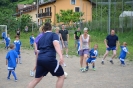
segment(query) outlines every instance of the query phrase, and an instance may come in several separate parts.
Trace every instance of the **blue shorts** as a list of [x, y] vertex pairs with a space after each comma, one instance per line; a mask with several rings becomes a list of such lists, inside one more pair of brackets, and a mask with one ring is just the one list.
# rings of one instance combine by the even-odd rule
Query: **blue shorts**
[[94, 58], [88, 58], [87, 63], [91, 63], [95, 62], [96, 59]]
[[53, 76], [57, 76], [58, 77], [64, 75], [64, 71], [62, 67], [61, 68], [61, 64], [60, 66], [58, 62], [56, 59], [52, 59], [51, 57], [47, 57], [48, 58], [49, 59], [42, 58], [41, 59], [38, 57], [36, 71], [35, 78], [39, 78], [43, 76], [46, 76], [48, 73], [49, 71], [52, 75]]
[[110, 47], [105, 50], [111, 51], [109, 50], [116, 50], [116, 46], [114, 47]]
[[16, 51], [18, 55], [20, 55], [20, 51]]

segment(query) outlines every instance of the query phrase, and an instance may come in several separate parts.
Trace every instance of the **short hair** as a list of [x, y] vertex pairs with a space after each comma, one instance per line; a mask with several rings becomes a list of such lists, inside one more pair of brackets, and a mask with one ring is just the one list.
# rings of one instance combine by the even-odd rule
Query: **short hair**
[[44, 31], [47, 31], [52, 29], [52, 27], [50, 23], [48, 22], [47, 21], [44, 25]]
[[57, 29], [60, 30], [60, 28], [58, 27], [56, 27], [56, 31]]
[[88, 28], [86, 27], [85, 26], [84, 31], [88, 31]]
[[44, 26], [43, 25], [39, 28], [39, 32], [43, 32], [44, 30]]
[[9, 46], [11, 50], [12, 49], [14, 48], [14, 44], [10, 44]]
[[16, 34], [15, 38], [19, 38], [18, 34], [17, 36]]

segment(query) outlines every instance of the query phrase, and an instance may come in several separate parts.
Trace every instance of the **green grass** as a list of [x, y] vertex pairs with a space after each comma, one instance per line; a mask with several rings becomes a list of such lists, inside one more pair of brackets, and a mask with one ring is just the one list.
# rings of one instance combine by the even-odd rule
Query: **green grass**
[[[99, 57], [102, 57], [105, 52], [106, 48], [104, 44], [104, 40], [107, 35], [107, 33], [95, 31], [90, 31], [89, 33], [91, 37], [91, 48], [95, 45], [93, 44], [98, 44], [99, 48], [98, 47], [99, 55], [98, 53]], [[126, 32], [128, 33], [118, 34], [120, 33], [116, 34], [119, 36], [120, 43], [124, 42], [124, 41], [128, 43], [128, 46], [127, 46], [130, 53], [130, 55], [127, 55], [127, 57], [131, 62], [133, 59], [133, 33], [131, 32]], [[29, 37], [30, 37], [32, 33], [28, 33], [27, 34], [25, 33], [21, 33], [21, 35], [20, 39], [22, 43], [22, 47], [25, 49], [31, 49], [29, 48], [30, 46], [29, 41]], [[75, 41], [73, 39], [73, 34], [71, 31], [70, 35], [69, 44], [69, 55], [77, 55], [76, 50], [76, 48], [74, 46]], [[11, 36], [12, 43], [14, 41], [14, 37], [15, 33], [9, 33]], [[120, 52], [120, 48], [118, 48], [117, 53], [117, 57], [115, 58], [118, 58]], [[35, 32], [33, 33], [36, 37], [38, 33], [38, 32]], [[111, 51], [109, 55], [111, 55], [112, 52]], [[2, 47], [5, 45], [0, 45]]]

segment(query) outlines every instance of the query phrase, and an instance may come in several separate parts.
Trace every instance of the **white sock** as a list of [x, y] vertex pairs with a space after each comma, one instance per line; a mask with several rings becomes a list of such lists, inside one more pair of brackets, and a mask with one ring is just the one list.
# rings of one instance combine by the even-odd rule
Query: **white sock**
[[101, 60], [104, 61], [104, 59]]
[[114, 60], [112, 58], [109, 60]]

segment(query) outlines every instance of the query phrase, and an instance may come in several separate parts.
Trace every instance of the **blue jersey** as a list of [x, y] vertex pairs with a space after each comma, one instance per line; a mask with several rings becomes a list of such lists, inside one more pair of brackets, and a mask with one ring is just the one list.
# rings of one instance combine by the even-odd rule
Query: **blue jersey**
[[126, 55], [128, 51], [127, 47], [123, 46], [120, 46], [121, 50], [119, 58], [125, 59], [126, 57]]
[[5, 40], [6, 37], [6, 33], [4, 32], [2, 32], [2, 36]]
[[6, 58], [8, 61], [8, 67], [16, 67], [16, 63], [17, 65], [16, 61], [17, 57], [18, 59], [18, 55], [16, 51], [15, 50], [11, 50], [7, 53]]
[[44, 60], [49, 60], [50, 56], [53, 60], [53, 58], [56, 59], [56, 51], [53, 44], [53, 41], [58, 41], [59, 43], [59, 38], [57, 34], [52, 32], [45, 32], [43, 36], [42, 36], [38, 42], [38, 43], [37, 47], [39, 51], [38, 59], [41, 59], [39, 57], [47, 57], [42, 59]]
[[10, 37], [6, 37], [5, 39], [6, 45], [9, 45], [10, 43]]
[[15, 49], [18, 53], [19, 50], [20, 52], [21, 42], [20, 40], [16, 40], [14, 41]]
[[98, 51], [93, 49], [91, 49], [89, 53], [90, 53], [90, 58], [95, 59], [97, 58], [93, 58], [92, 57], [92, 56], [96, 56], [97, 57], [98, 55]]
[[35, 38], [32, 36], [30, 36], [30, 44], [34, 44], [34, 42]]

